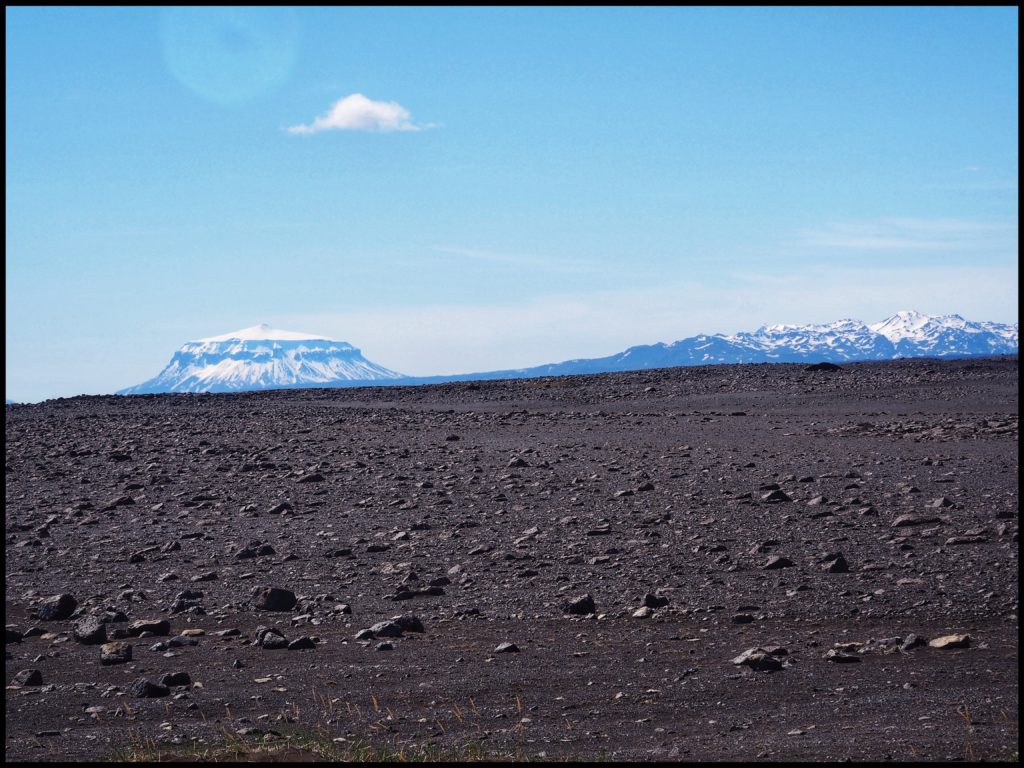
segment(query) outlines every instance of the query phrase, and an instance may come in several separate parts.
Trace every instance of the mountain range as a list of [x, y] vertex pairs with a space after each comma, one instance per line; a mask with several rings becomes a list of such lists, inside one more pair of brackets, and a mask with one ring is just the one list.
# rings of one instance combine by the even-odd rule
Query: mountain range
[[443, 376], [408, 377], [369, 361], [351, 344], [318, 336], [278, 330], [262, 325], [187, 343], [177, 351], [166, 368], [149, 381], [117, 392], [122, 395], [173, 392], [224, 392], [297, 387], [340, 387], [572, 375], [712, 364], [783, 362], [847, 362], [917, 357], [956, 358], [1018, 353], [1018, 324], [967, 321], [958, 315], [929, 316], [915, 311], [902, 311], [873, 325], [850, 319], [815, 325], [770, 325], [748, 332], [694, 336], [674, 342], [637, 346], [607, 357], [572, 360], [526, 368]]

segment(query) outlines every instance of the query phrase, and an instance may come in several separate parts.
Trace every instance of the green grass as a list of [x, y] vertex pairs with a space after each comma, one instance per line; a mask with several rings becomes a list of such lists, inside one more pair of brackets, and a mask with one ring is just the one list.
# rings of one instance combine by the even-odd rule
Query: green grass
[[460, 747], [437, 747], [426, 745], [381, 745], [362, 740], [349, 740], [336, 742], [329, 736], [305, 732], [297, 732], [276, 737], [247, 738], [226, 732], [222, 741], [213, 745], [196, 743], [178, 747], [158, 744], [152, 740], [137, 741], [115, 749], [111, 762], [497, 762], [523, 762], [529, 760], [524, 755], [489, 751], [475, 743], [468, 743]]

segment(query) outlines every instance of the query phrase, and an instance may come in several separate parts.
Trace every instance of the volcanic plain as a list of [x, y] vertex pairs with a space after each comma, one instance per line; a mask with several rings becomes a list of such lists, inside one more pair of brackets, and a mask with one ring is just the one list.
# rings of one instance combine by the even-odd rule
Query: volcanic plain
[[302, 736], [336, 745], [373, 743], [397, 753], [549, 760], [1014, 760], [1018, 741], [1018, 359], [861, 363], [824, 371], [788, 364], [692, 367], [619, 374], [388, 388], [296, 390], [241, 394], [80, 397], [6, 408], [6, 759], [87, 761], [131, 756], [212, 755], [226, 741], [268, 751]]

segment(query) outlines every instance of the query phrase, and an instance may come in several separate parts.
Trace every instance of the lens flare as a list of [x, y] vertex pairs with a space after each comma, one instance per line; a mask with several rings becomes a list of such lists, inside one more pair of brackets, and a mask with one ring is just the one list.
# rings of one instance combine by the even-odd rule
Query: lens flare
[[236, 104], [250, 100], [283, 84], [288, 78], [294, 61], [298, 31], [297, 16], [292, 8], [248, 7], [168, 7], [161, 10], [160, 26], [163, 55], [168, 68], [177, 80], [201, 97], [220, 104]]

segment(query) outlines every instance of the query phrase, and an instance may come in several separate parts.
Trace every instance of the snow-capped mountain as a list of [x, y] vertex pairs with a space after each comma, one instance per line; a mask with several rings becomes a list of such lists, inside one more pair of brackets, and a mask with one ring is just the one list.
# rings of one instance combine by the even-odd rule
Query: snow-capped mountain
[[924, 355], [942, 357], [1005, 353], [1006, 344], [1011, 344], [1015, 353], [1018, 345], [1018, 326], [984, 322], [979, 323], [966, 321], [959, 315], [928, 316], [914, 311], [901, 311], [892, 317], [870, 326], [871, 330], [887, 338], [894, 346], [899, 356], [920, 356]]
[[818, 325], [769, 325], [750, 332], [694, 336], [671, 343], [635, 346], [609, 357], [572, 360], [529, 368], [443, 376], [407, 377], [370, 362], [353, 345], [318, 336], [278, 330], [262, 325], [184, 344], [161, 374], [140, 385], [119, 391], [120, 395], [172, 392], [225, 392], [283, 388], [403, 384], [427, 384], [458, 381], [525, 378], [639, 370], [668, 367], [733, 363], [797, 362], [846, 362], [916, 357], [955, 358], [1018, 353], [1018, 325], [967, 321], [958, 315], [930, 316], [911, 311], [903, 311], [871, 326], [852, 318]]
[[402, 379], [402, 375], [369, 361], [351, 344], [313, 335], [280, 330], [262, 324], [234, 332], [186, 343], [175, 353], [167, 367], [154, 378], [136, 386], [118, 391], [120, 395], [174, 392], [225, 392], [297, 387], [346, 386], [355, 381], [368, 383]]
[[460, 378], [519, 378], [639, 370], [666, 367], [730, 363], [809, 362], [827, 361], [835, 363], [915, 357], [949, 358], [1018, 353], [1018, 325], [967, 321], [958, 315], [929, 316], [913, 311], [902, 311], [872, 326], [851, 318], [819, 325], [779, 325], [763, 326], [752, 332], [693, 336], [670, 344], [661, 343], [631, 347], [623, 352], [603, 358], [573, 360], [529, 368], [468, 375]]

